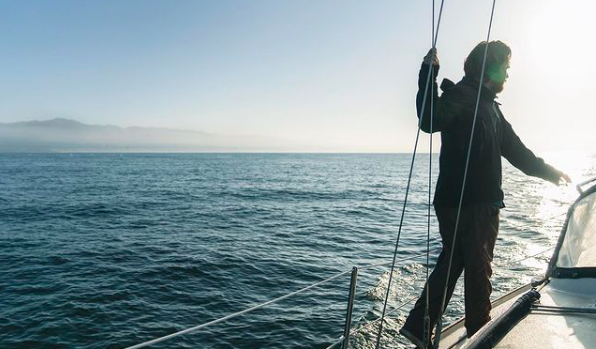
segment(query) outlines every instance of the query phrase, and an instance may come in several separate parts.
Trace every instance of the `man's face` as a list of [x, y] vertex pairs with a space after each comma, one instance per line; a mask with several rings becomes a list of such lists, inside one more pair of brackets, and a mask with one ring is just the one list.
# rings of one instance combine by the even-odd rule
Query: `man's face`
[[503, 91], [505, 83], [508, 77], [508, 70], [510, 66], [509, 60], [508, 60], [500, 66], [488, 72], [489, 79], [488, 84], [489, 88], [495, 93], [499, 93]]

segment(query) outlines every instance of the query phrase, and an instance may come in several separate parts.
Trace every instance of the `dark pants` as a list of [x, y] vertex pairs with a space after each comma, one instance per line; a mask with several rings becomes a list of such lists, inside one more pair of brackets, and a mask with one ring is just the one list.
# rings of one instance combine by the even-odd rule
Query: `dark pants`
[[[429, 278], [429, 309], [431, 332], [437, 321], [446, 283], [450, 255], [452, 247], [455, 243], [454, 253], [450, 275], [447, 285], [446, 307], [453, 293], [457, 281], [463, 271], [465, 271], [465, 325], [469, 337], [490, 320], [490, 295], [492, 291], [490, 280], [492, 273], [491, 264], [493, 257], [493, 250], [498, 232], [499, 218], [499, 208], [492, 204], [477, 204], [462, 208], [456, 241], [454, 242], [454, 234], [457, 212], [457, 208], [435, 207], [443, 246], [436, 265]], [[424, 338], [424, 319], [427, 287], [426, 286], [420, 297], [411, 311], [403, 327], [420, 339]]]

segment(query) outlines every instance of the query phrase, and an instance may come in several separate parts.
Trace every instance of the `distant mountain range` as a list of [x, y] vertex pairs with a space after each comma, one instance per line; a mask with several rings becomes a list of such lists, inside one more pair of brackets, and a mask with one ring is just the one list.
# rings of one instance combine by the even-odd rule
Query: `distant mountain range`
[[121, 127], [109, 125], [89, 125], [74, 120], [62, 118], [57, 118], [46, 121], [33, 121], [9, 123], [0, 123], [0, 152], [154, 152], [226, 152], [295, 151], [301, 148], [298, 144], [274, 138], [245, 135], [236, 136], [212, 134], [199, 131], [180, 130], [165, 128], [133, 127]]

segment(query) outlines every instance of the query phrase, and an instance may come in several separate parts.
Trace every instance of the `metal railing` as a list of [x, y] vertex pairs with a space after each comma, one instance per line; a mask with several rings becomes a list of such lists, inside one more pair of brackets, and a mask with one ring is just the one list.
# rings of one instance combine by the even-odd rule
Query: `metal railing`
[[596, 177], [595, 177], [588, 179], [578, 184], [577, 184], [576, 188], [579, 193], [582, 194], [583, 194], [583, 186], [592, 182], [596, 181]]

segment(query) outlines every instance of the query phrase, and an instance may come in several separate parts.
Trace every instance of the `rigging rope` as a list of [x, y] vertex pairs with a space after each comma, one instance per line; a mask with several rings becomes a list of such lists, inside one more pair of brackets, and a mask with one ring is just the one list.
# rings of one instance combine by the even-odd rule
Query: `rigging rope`
[[[425, 92], [423, 96], [423, 103], [421, 115], [419, 119], [418, 127], [409, 172], [404, 199], [397, 236], [389, 277], [383, 308], [376, 341], [375, 349], [379, 349], [383, 327], [384, 317], [385, 317], [390, 290], [399, 244], [408, 197], [417, 149], [424, 112], [428, 95], [428, 89], [433, 69], [431, 65], [426, 81]], [[436, 47], [444, 3], [444, 0], [441, 0], [441, 3], [437, 22], [436, 33], [434, 30], [434, 20], [433, 23], [433, 38], [431, 60], [432, 63], [435, 57]]]
[[485, 48], [484, 53], [477, 98], [475, 108], [470, 136], [465, 167], [464, 172], [461, 192], [458, 207], [453, 238], [448, 267], [447, 274], [441, 305], [439, 309], [439, 316], [436, 325], [434, 348], [438, 349], [441, 336], [443, 316], [448, 289], [448, 285], [452, 267], [453, 257], [455, 249], [459, 224], [465, 189], [465, 186], [467, 177], [473, 142], [473, 138], [477, 117], [484, 78], [486, 61], [490, 37], [494, 15], [496, 0], [493, 0]]

